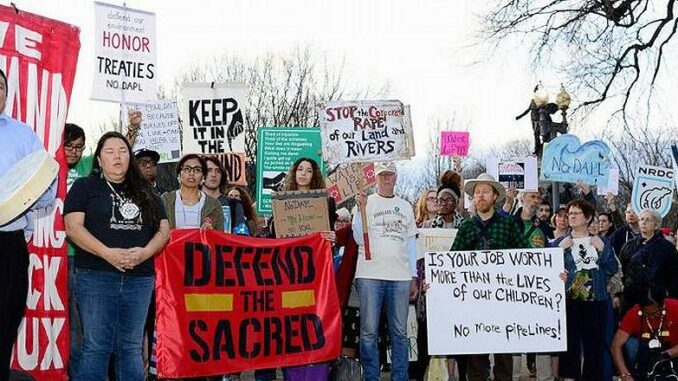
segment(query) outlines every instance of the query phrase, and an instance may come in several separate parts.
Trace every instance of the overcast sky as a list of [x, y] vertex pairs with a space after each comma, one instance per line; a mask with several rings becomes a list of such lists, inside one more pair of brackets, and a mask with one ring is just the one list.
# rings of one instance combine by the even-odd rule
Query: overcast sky
[[[477, 40], [479, 16], [492, 1], [461, 1], [439, 0], [413, 1], [377, 0], [318, 1], [314, 0], [220, 0], [166, 1], [136, 0], [126, 2], [126, 6], [156, 13], [158, 48], [157, 76], [162, 85], [169, 86], [178, 74], [189, 65], [226, 53], [252, 59], [270, 52], [283, 54], [299, 46], [308, 46], [326, 53], [331, 61], [346, 61], [347, 81], [389, 83], [391, 96], [411, 105], [413, 123], [418, 152], [427, 141], [428, 127], [437, 119], [450, 118], [454, 113], [463, 128], [471, 130], [472, 145], [478, 147], [518, 138], [532, 138], [528, 120], [515, 121], [514, 117], [528, 106], [534, 84], [541, 79], [554, 98], [561, 82], [553, 73], [529, 71], [527, 48], [504, 50], [490, 57], [480, 53], [486, 49], [467, 46]], [[118, 116], [118, 104], [90, 100], [94, 60], [93, 34], [94, 24], [94, 2], [86, 0], [61, 0], [57, 1], [17, 1], [18, 8], [80, 26], [81, 49], [68, 120], [84, 127], [92, 135], [99, 125]], [[578, 94], [572, 94], [575, 102]]]

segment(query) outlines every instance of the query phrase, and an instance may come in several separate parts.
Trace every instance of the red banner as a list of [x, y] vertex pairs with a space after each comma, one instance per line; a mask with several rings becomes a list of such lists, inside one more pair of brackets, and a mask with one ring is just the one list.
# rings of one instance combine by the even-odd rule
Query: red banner
[[308, 364], [332, 360], [339, 356], [341, 348], [341, 322], [333, 271], [330, 244], [317, 234], [291, 239], [258, 239], [226, 234], [212, 230], [174, 230], [170, 243], [156, 259], [157, 357], [159, 376], [166, 378], [184, 378], [233, 373], [246, 370]]
[[68, 358], [68, 309], [66, 236], [62, 217], [63, 203], [65, 197], [67, 167], [61, 147], [69, 102], [75, 74], [79, 49], [79, 29], [74, 26], [4, 6], [0, 6], [0, 68], [6, 73], [8, 89], [5, 113], [30, 125], [44, 144], [48, 151], [61, 165], [56, 203], [53, 211], [46, 215], [36, 216], [33, 236], [29, 240], [30, 262], [29, 267], [30, 277], [26, 311], [14, 350], [13, 367], [28, 371], [38, 380], [65, 380]]

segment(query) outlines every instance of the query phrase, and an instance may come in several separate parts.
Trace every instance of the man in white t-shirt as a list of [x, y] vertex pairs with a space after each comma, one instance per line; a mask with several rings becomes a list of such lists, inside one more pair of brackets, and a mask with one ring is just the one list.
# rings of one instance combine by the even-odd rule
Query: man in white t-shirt
[[394, 194], [394, 190], [397, 178], [396, 167], [392, 162], [374, 164], [377, 187], [377, 192], [367, 198], [363, 192], [355, 196], [358, 206], [365, 206], [371, 259], [365, 260], [364, 241], [362, 231], [362, 221], [360, 212], [354, 212], [353, 227], [354, 238], [359, 247], [359, 252], [355, 280], [360, 300], [360, 357], [365, 373], [365, 381], [378, 381], [380, 377], [379, 371], [378, 330], [382, 304], [385, 303], [392, 349], [392, 381], [408, 381], [409, 346], [406, 327], [409, 301], [415, 298], [418, 290], [416, 267], [416, 225], [412, 206], [406, 201]]

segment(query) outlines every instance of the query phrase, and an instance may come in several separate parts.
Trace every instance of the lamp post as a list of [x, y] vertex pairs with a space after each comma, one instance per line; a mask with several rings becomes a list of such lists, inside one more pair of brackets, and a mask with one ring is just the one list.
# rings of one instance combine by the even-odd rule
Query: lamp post
[[[538, 157], [542, 156], [543, 143], [547, 143], [556, 137], [558, 133], [565, 134], [568, 132], [567, 111], [570, 105], [571, 97], [562, 84], [560, 91], [556, 96], [556, 103], [549, 103], [549, 95], [541, 82], [534, 88], [533, 97], [527, 110], [515, 118], [518, 120], [524, 116], [529, 112], [531, 115], [531, 119], [534, 136], [534, 154]], [[559, 205], [559, 184], [553, 181], [553, 210], [557, 209]], [[555, 114], [559, 109], [561, 112], [562, 122], [553, 122], [551, 115]]]

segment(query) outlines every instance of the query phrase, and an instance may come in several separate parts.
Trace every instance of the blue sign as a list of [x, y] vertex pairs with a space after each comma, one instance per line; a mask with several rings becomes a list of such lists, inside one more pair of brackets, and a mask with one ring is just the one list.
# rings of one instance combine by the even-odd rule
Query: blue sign
[[595, 140], [581, 144], [577, 136], [570, 134], [564, 134], [550, 141], [543, 152], [541, 167], [541, 180], [574, 183], [581, 181], [590, 185], [602, 184], [607, 186], [611, 163], [611, 155], [609, 147], [603, 141]]

